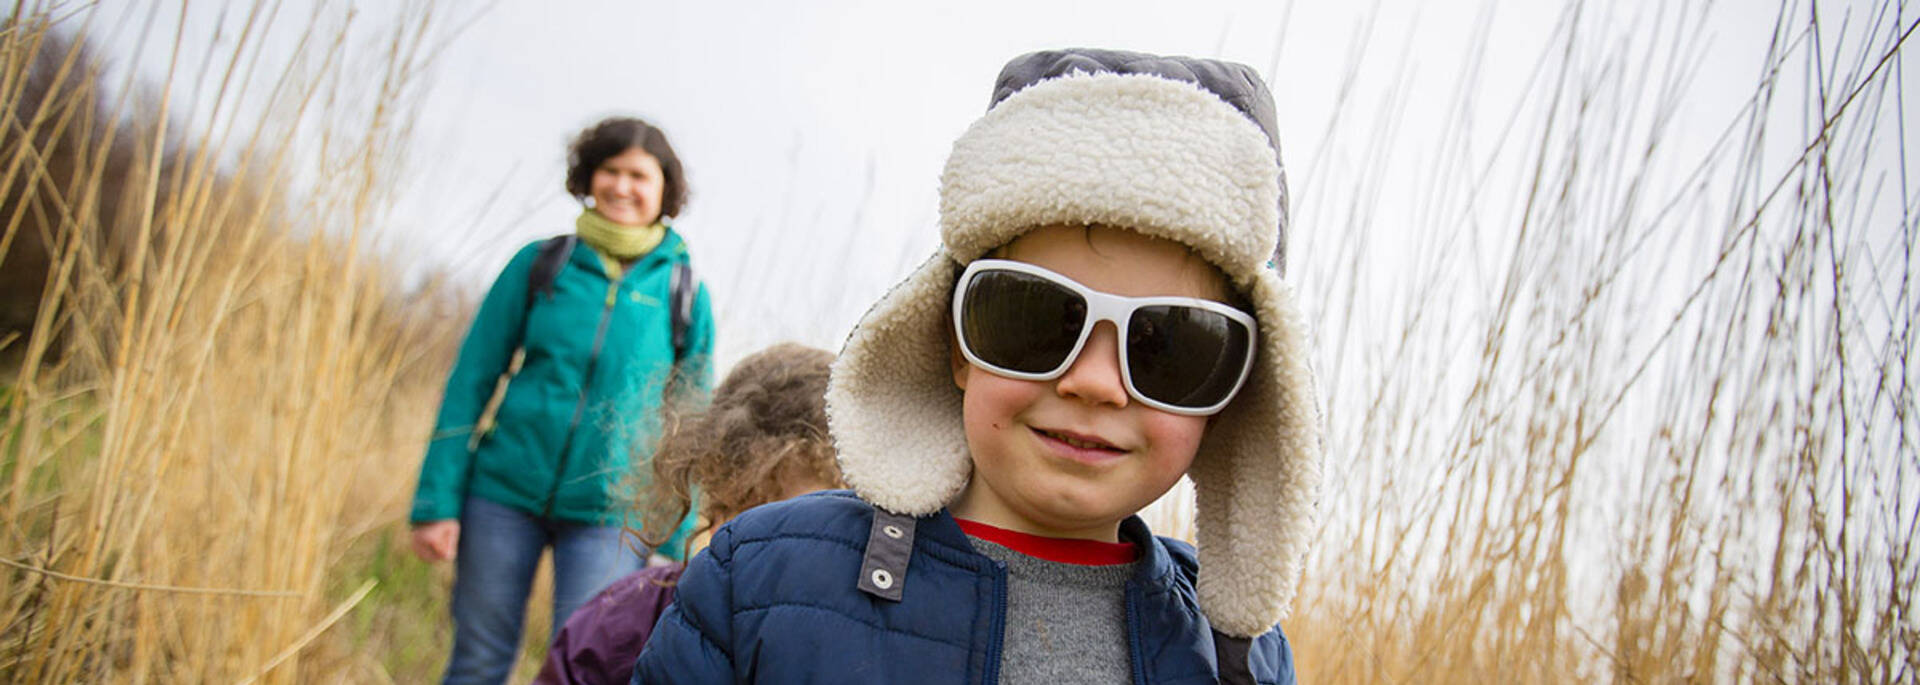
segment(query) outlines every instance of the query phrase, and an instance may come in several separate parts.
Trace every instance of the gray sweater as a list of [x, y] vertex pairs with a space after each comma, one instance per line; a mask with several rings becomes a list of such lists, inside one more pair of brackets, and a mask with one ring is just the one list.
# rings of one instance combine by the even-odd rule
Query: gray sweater
[[1091, 566], [1055, 562], [1028, 556], [998, 544], [970, 536], [973, 546], [982, 554], [1006, 565], [1008, 577], [1007, 609], [999, 682], [1014, 685], [1055, 685], [1131, 683], [1125, 623], [1125, 586], [1137, 563]]

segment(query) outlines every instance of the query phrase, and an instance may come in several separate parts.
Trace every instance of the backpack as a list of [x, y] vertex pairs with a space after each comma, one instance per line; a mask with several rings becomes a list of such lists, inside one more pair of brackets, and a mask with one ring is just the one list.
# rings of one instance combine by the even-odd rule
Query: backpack
[[[676, 361], [684, 359], [688, 352], [688, 330], [691, 320], [696, 287], [691, 267], [687, 261], [675, 261], [671, 278], [669, 299], [671, 318], [671, 338]], [[529, 273], [527, 305], [531, 306], [538, 295], [552, 296], [553, 282], [568, 259], [578, 239], [577, 234], [566, 234], [547, 239], [541, 246]]]

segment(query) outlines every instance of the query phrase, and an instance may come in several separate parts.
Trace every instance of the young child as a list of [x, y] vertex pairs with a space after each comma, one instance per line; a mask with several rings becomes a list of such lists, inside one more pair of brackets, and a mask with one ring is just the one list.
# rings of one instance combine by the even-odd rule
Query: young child
[[[709, 407], [675, 422], [663, 437], [652, 461], [653, 474], [647, 489], [644, 540], [653, 545], [672, 534], [697, 499], [700, 517], [714, 525], [758, 505], [842, 485], [828, 434], [824, 397], [832, 354], [815, 348], [788, 343], [772, 346], [739, 362], [717, 390]], [[618, 580], [571, 615], [559, 631], [535, 683], [628, 683], [636, 659], [661, 613], [672, 600], [685, 563], [649, 567]]]
[[[867, 312], [836, 361], [826, 400], [842, 473], [854, 492], [813, 495], [757, 509], [730, 522], [692, 564], [636, 667], [636, 682], [1082, 683], [1293, 682], [1292, 654], [1276, 623], [1287, 614], [1310, 533], [1320, 473], [1320, 433], [1301, 316], [1280, 276], [1285, 202], [1271, 96], [1253, 69], [1221, 61], [1071, 49], [1022, 55], [1002, 70], [988, 112], [955, 142], [940, 183], [942, 249]], [[1135, 513], [1169, 490], [1184, 473], [1196, 483], [1198, 548], [1152, 535]]]

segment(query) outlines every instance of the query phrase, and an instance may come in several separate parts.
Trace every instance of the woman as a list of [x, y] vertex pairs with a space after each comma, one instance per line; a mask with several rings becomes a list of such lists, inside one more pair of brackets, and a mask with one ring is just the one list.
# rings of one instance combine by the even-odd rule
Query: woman
[[[445, 682], [504, 682], [515, 660], [530, 584], [543, 549], [553, 549], [553, 627], [609, 582], [641, 567], [647, 550], [622, 535], [622, 498], [613, 487], [628, 470], [632, 448], [652, 443], [664, 394], [672, 387], [708, 388], [713, 328], [707, 293], [690, 279], [685, 244], [663, 220], [679, 213], [687, 193], [681, 165], [662, 132], [637, 118], [610, 118], [584, 130], [571, 142], [566, 189], [584, 204], [574, 236], [529, 243], [511, 260], [483, 300], [448, 380], [440, 415], [423, 464], [411, 515], [413, 548], [423, 559], [456, 561], [452, 608], [456, 636]], [[514, 367], [489, 426], [481, 421], [497, 384]], [[671, 310], [677, 299], [688, 304], [677, 319]]]

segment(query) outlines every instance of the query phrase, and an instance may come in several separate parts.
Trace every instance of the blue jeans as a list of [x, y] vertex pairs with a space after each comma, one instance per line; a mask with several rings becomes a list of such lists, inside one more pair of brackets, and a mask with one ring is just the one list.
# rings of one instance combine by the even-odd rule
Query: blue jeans
[[541, 552], [550, 545], [553, 550], [553, 632], [557, 632], [571, 612], [614, 580], [641, 568], [648, 552], [618, 526], [597, 526], [549, 521], [479, 497], [467, 497], [462, 513], [451, 610], [455, 631], [451, 658], [444, 683], [505, 683], [514, 664], [522, 634], [525, 605]]

